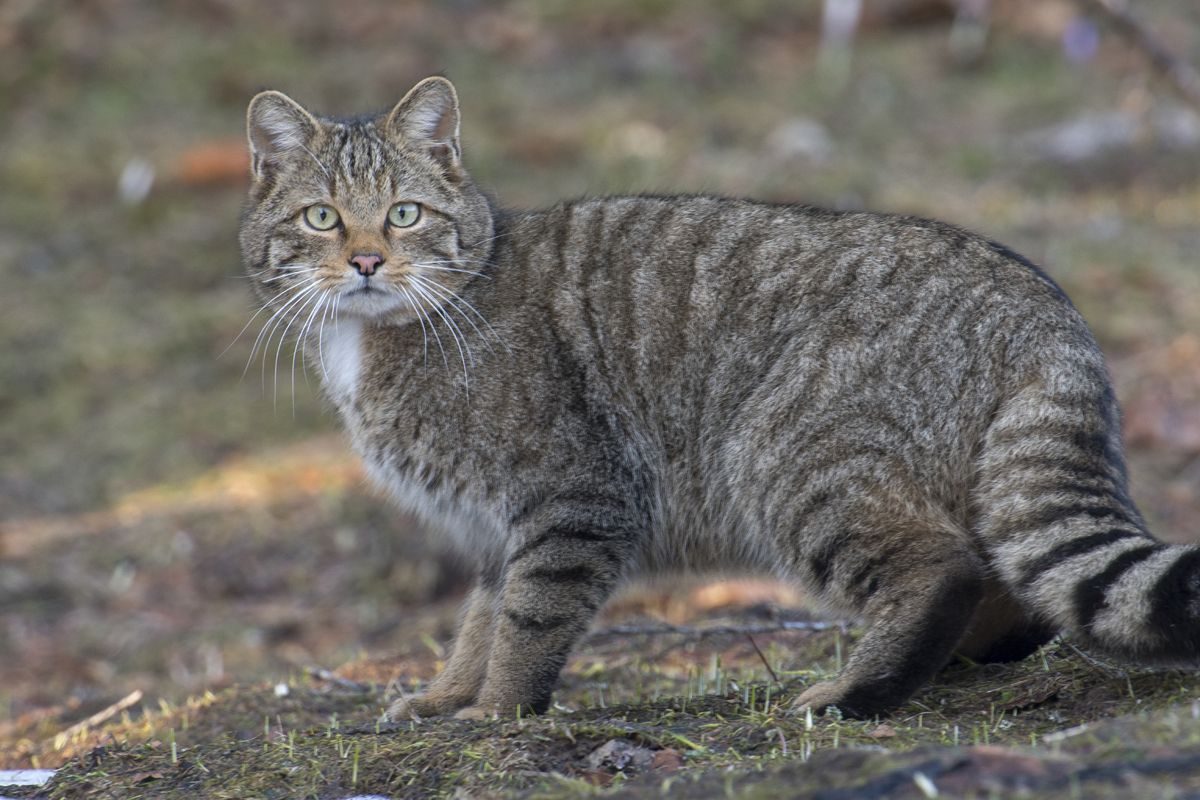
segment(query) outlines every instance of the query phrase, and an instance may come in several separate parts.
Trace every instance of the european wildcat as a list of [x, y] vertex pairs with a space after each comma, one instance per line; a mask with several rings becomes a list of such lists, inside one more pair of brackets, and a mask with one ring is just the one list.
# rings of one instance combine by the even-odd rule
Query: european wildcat
[[1000, 245], [945, 224], [919, 219], [706, 197], [621, 197], [567, 202], [537, 213], [493, 208], [461, 166], [458, 100], [448, 80], [422, 80], [388, 115], [351, 120], [318, 119], [277, 91], [258, 94], [247, 111], [254, 180], [240, 235], [244, 261], [265, 309], [298, 328], [369, 472], [401, 502], [451, 533], [480, 568], [451, 659], [426, 692], [391, 712], [482, 714], [545, 710], [566, 655], [612, 590], [628, 575], [670, 569], [756, 569], [800, 582], [829, 607], [864, 616], [870, 625], [839, 677], [805, 690], [797, 704], [871, 716], [903, 701], [960, 650], [982, 660], [1019, 659], [1061, 629], [1109, 652], [1141, 660], [1192, 661], [1200, 651], [1200, 548], [1162, 545], [1150, 536], [1128, 494], [1117, 408], [1100, 351], [1081, 318], [1050, 277]]

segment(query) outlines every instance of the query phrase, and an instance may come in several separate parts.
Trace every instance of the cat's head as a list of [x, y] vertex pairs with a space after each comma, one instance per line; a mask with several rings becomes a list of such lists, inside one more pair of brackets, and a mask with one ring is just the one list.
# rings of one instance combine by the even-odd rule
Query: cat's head
[[416, 319], [448, 303], [478, 271], [492, 249], [493, 217], [489, 203], [463, 170], [459, 137], [459, 107], [452, 83], [435, 76], [418, 83], [388, 114], [342, 121], [315, 116], [281, 92], [267, 91], [254, 96], [248, 108], [248, 132], [252, 161], [252, 184], [240, 236], [243, 261], [264, 309], [274, 318], [301, 327], [306, 320], [333, 314], [400, 321]]

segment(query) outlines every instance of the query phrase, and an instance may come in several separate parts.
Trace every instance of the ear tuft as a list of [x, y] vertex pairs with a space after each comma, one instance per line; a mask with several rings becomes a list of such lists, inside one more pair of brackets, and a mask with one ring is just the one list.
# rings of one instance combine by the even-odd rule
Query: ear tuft
[[264, 91], [255, 96], [250, 102], [247, 112], [247, 130], [252, 160], [252, 169], [255, 179], [261, 178], [267, 167], [292, 151], [307, 147], [316, 135], [319, 125], [316, 119], [300, 105], [283, 93], [276, 91]]
[[461, 155], [459, 140], [460, 115], [457, 95], [452, 83], [443, 77], [435, 76], [423, 80], [413, 87], [388, 115], [385, 122], [385, 128], [388, 134], [406, 143], [424, 147], [454, 175], [459, 172]]

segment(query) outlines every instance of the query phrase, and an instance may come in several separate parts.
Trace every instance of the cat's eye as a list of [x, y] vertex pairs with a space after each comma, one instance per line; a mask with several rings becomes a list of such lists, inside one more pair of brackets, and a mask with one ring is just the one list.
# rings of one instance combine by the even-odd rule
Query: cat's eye
[[305, 222], [314, 229], [320, 231], [330, 230], [339, 224], [340, 217], [337, 211], [329, 205], [323, 204], [316, 204], [305, 208], [303, 215]]
[[390, 225], [401, 228], [409, 227], [416, 223], [420, 215], [420, 205], [412, 202], [400, 202], [392, 206], [389, 210], [387, 220]]

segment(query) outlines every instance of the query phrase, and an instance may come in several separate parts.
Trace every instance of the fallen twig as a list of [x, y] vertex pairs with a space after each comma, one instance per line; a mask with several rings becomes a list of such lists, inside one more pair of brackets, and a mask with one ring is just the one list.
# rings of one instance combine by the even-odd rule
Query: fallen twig
[[663, 636], [672, 635], [698, 639], [717, 636], [734, 636], [797, 631], [821, 631], [833, 629], [845, 629], [849, 623], [842, 621], [778, 621], [780, 622], [742, 625], [685, 626], [663, 625], [640, 626], [634, 625], [619, 625], [593, 631], [587, 637], [588, 642], [619, 636]]
[[375, 687], [339, 676], [329, 670], [322, 668], [310, 666], [305, 668], [305, 672], [310, 678], [324, 682], [333, 684], [346, 689], [362, 693], [371, 692]]
[[1125, 0], [1077, 0], [1084, 9], [1095, 13], [1109, 23], [1113, 30], [1147, 58], [1152, 68], [1172, 86], [1181, 97], [1196, 108], [1200, 110], [1200, 73], [1194, 67], [1172, 52], [1142, 23], [1129, 12]]
[[[767, 670], [774, 682], [778, 685], [782, 685], [777, 675], [762, 652], [753, 638], [751, 634], [747, 633], [746, 637], [750, 642], [753, 648]], [[786, 756], [786, 742], [784, 745], [784, 752]]]
[[107, 720], [141, 701], [144, 693], [140, 690], [135, 690], [128, 695], [112, 705], [73, 725], [60, 732], [54, 738], [54, 746], [56, 750], [61, 750], [70, 740], [75, 735]]

